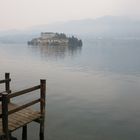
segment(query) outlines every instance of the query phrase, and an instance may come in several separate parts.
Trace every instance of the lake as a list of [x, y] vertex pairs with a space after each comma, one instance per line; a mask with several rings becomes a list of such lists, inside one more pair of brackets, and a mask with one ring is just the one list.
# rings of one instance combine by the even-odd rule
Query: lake
[[[3, 78], [4, 72], [10, 72], [12, 80], [12, 90], [15, 91], [30, 87], [38, 84], [40, 79], [47, 79], [47, 91], [46, 122], [45, 139], [48, 140], [122, 140], [139, 140], [140, 138], [139, 130], [140, 126], [140, 40], [116, 40], [109, 39], [103, 40], [87, 39], [83, 39], [83, 47], [55, 47], [53, 46], [49, 47], [29, 46], [25, 44], [0, 44], [0, 78]], [[28, 135], [29, 139], [38, 140], [39, 129], [38, 125], [33, 123], [29, 127]], [[25, 99], [29, 100], [36, 97], [29, 97], [28, 95], [23, 98], [15, 101], [21, 103]], [[13, 134], [21, 140], [21, 130], [19, 130]]]

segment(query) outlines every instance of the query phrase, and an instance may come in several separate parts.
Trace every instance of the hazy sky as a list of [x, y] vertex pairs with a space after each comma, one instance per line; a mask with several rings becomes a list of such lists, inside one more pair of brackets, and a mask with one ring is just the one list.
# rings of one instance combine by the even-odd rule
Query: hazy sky
[[124, 16], [124, 15], [132, 17], [140, 17], [140, 0], [0, 0], [0, 30], [11, 29], [22, 29], [26, 27], [45, 24], [60, 21], [74, 20], [77, 19], [94, 18], [106, 15]]

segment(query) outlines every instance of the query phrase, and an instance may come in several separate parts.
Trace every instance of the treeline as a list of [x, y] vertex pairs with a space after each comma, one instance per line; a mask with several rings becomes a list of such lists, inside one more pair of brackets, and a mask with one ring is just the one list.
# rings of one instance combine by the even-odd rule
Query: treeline
[[59, 39], [67, 39], [67, 38], [66, 34], [62, 33], [56, 33], [55, 37]]
[[77, 38], [73, 36], [71, 37], [69, 37], [68, 40], [68, 45], [73, 46], [82, 46], [82, 40], [80, 40]]
[[66, 34], [62, 33], [56, 33], [55, 38], [60, 39], [68, 39], [68, 45], [71, 46], [82, 46], [82, 40], [80, 40], [77, 38], [73, 36], [71, 37], [67, 37]]

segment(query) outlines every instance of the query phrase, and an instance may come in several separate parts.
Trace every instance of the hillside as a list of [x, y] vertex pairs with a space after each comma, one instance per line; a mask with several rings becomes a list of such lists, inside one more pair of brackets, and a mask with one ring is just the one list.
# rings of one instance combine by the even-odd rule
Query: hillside
[[57, 23], [45, 25], [36, 26], [25, 30], [19, 31], [6, 31], [0, 32], [0, 41], [3, 42], [26, 42], [37, 36], [39, 33], [44, 31], [51, 32], [63, 32], [70, 35], [74, 34], [75, 35], [79, 35], [85, 37], [89, 36], [93, 38], [130, 38], [135, 39], [135, 38], [139, 39], [140, 37], [140, 20], [128, 19], [130, 18], [124, 17], [120, 17], [108, 16], [104, 16], [106, 17], [102, 17], [95, 19], [89, 19], [70, 21], [61, 23]]

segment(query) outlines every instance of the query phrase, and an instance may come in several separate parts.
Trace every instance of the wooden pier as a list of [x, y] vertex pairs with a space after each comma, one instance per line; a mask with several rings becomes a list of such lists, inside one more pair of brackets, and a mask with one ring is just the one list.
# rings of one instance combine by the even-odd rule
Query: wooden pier
[[[4, 90], [1, 94], [0, 92], [0, 103], [1, 101], [0, 108], [0, 140], [13, 140], [17, 139], [12, 137], [12, 132], [22, 127], [22, 140], [27, 140], [27, 125], [32, 122], [34, 121], [40, 124], [39, 140], [44, 140], [44, 129], [45, 113], [45, 109], [46, 91], [46, 80], [40, 80], [40, 84], [33, 87], [16, 92], [12, 93], [11, 89], [10, 88], [10, 81], [11, 81], [9, 73], [5, 73], [5, 77], [4, 80], [0, 80], [0, 84], [5, 84], [5, 92]], [[27, 103], [22, 105], [18, 105], [12, 102], [10, 99], [18, 97], [27, 93], [32, 92], [31, 94], [36, 94], [32, 91], [37, 91], [35, 90], [40, 90], [40, 96], [39, 98]], [[37, 111], [31, 108], [31, 106], [36, 104], [38, 103], [40, 104], [40, 108], [39, 111]]]

